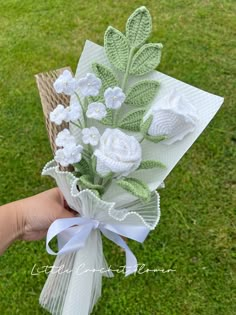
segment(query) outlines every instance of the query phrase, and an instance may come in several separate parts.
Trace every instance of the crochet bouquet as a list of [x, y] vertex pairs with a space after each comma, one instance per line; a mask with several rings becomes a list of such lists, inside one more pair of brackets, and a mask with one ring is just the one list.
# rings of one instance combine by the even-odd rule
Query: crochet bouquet
[[[102, 245], [102, 237], [106, 237], [124, 250], [126, 257], [126, 276], [137, 272], [137, 261], [123, 237], [140, 242], [144, 241], [150, 231], [156, 227], [160, 217], [159, 195], [157, 189], [163, 187], [163, 181], [171, 170], [193, 143], [211, 120], [223, 102], [222, 98], [195, 88], [154, 70], [160, 62], [163, 45], [159, 43], [147, 43], [152, 27], [151, 17], [146, 7], [140, 7], [128, 18], [125, 34], [109, 26], [104, 35], [104, 48], [87, 40], [75, 76], [67, 69], [60, 71], [60, 75], [53, 78], [48, 89], [43, 89], [38, 76], [38, 84], [42, 101], [48, 100], [53, 93], [50, 110], [46, 116], [47, 124], [55, 158], [44, 167], [42, 174], [52, 176], [56, 181], [70, 207], [79, 214], [73, 218], [58, 219], [50, 226], [47, 236], [47, 251], [51, 254], [58, 254], [54, 266], [63, 268], [64, 272], [50, 273], [40, 297], [40, 304], [53, 314], [84, 315], [90, 314], [101, 293], [102, 276], [113, 277], [104, 256]], [[56, 236], [58, 240], [58, 253], [52, 250], [49, 243]], [[62, 96], [65, 103], [58, 103], [57, 95]], [[54, 129], [55, 137], [51, 137]]]

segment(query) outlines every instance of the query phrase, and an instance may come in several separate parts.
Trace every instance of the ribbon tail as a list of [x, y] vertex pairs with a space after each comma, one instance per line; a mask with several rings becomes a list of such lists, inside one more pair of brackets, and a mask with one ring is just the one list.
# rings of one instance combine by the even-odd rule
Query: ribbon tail
[[118, 234], [112, 232], [112, 231], [102, 228], [100, 228], [101, 231], [104, 235], [105, 236], [116, 244], [124, 249], [126, 254], [126, 271], [125, 276], [127, 276], [137, 271], [137, 260], [135, 256], [126, 243]]

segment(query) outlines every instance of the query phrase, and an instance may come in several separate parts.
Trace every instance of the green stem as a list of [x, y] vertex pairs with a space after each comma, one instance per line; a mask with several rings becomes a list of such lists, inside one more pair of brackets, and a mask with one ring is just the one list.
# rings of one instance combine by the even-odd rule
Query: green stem
[[[125, 88], [127, 83], [128, 78], [131, 66], [133, 57], [135, 52], [135, 48], [133, 46], [130, 50], [128, 58], [128, 60], [125, 73], [122, 81], [121, 88], [123, 91], [124, 92], [125, 92]], [[118, 118], [119, 118], [119, 110], [118, 108], [115, 112], [114, 110], [113, 119], [113, 126], [116, 127]]]
[[87, 102], [86, 98], [85, 98], [83, 103], [82, 100], [80, 98], [79, 94], [75, 92], [75, 94], [80, 104], [82, 109], [83, 119], [83, 124], [81, 123], [82, 124], [82, 128], [81, 129], [85, 128], [87, 124], [86, 110], [86, 106]]
[[72, 121], [70, 121], [70, 123], [81, 129], [82, 129], [81, 123], [78, 121], [78, 124]]
[[82, 104], [82, 102], [78, 93], [75, 92], [75, 94], [81, 106], [83, 107]]
[[122, 85], [121, 83], [121, 88], [124, 92], [125, 90], [125, 86], [126, 86], [129, 74], [132, 61], [134, 53], [135, 53], [135, 48], [132, 47], [130, 50], [128, 60], [126, 69], [125, 74], [123, 78]]

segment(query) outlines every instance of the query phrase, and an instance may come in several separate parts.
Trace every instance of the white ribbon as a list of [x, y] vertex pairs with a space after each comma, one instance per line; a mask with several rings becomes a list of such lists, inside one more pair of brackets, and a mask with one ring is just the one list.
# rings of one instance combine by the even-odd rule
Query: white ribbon
[[[63, 254], [75, 251], [77, 251], [85, 246], [87, 238], [88, 238], [92, 230], [97, 229], [105, 236], [116, 244], [124, 249], [126, 254], [126, 271], [125, 275], [127, 276], [137, 271], [137, 260], [135, 256], [130, 249], [126, 243], [121, 237], [121, 235], [139, 242], [143, 243], [147, 236], [150, 231], [150, 229], [145, 226], [130, 225], [116, 224], [111, 224], [103, 223], [98, 220], [87, 217], [76, 217], [74, 218], [68, 218], [58, 219], [53, 222], [50, 227], [47, 234], [46, 247], [48, 253], [54, 255]], [[59, 250], [58, 253], [55, 252], [50, 248], [49, 243], [56, 235], [58, 238], [58, 246]]]

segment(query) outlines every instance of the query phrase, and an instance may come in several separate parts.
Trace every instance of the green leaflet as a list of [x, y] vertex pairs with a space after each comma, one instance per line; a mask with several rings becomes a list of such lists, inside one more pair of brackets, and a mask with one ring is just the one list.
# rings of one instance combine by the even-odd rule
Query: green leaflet
[[132, 15], [128, 18], [126, 26], [126, 36], [128, 40], [131, 47], [139, 48], [143, 43], [144, 44], [145, 42], [148, 38], [151, 32], [152, 26], [152, 20], [149, 11], [143, 6], [134, 11]]
[[138, 110], [131, 111], [120, 121], [119, 126], [121, 128], [127, 130], [136, 132], [140, 131], [140, 125], [143, 119], [143, 118], [145, 111], [140, 109]]
[[114, 73], [107, 67], [102, 64], [97, 63], [93, 63], [92, 66], [92, 68], [95, 74], [101, 79], [102, 83], [102, 94], [103, 96], [103, 92], [109, 87], [114, 87], [119, 85], [119, 83]]
[[133, 178], [124, 178], [124, 179], [117, 181], [117, 184], [125, 190], [144, 201], [149, 201], [151, 196], [151, 192], [148, 187], [147, 184], [140, 180]]
[[105, 33], [104, 40], [104, 45], [106, 54], [111, 64], [116, 68], [121, 71], [125, 72], [128, 60], [129, 52], [129, 48], [126, 37], [119, 31], [113, 27], [109, 26]]
[[147, 119], [141, 123], [140, 128], [141, 133], [144, 135], [146, 135], [149, 129], [152, 122], [153, 116], [151, 115], [147, 118], [149, 119]]
[[141, 75], [142, 75], [149, 72], [153, 70], [159, 65], [161, 57], [161, 54], [162, 44], [157, 44], [149, 43], [151, 44], [146, 44], [140, 48], [136, 54], [134, 56], [131, 67], [130, 72], [130, 74]]
[[144, 80], [137, 83], [130, 88], [127, 92], [126, 99], [125, 101], [127, 105], [130, 105], [140, 107], [145, 107], [153, 100], [160, 85], [158, 81], [152, 80]]
[[113, 120], [113, 115], [112, 115], [113, 113], [111, 109], [107, 108], [106, 111], [107, 109], [107, 113], [106, 117], [101, 120], [100, 119], [100, 123], [104, 124], [102, 125], [107, 125], [112, 126]]
[[90, 175], [83, 175], [79, 178], [79, 182], [83, 188], [84, 189], [88, 188], [86, 189], [96, 190], [102, 193], [103, 191], [103, 186], [97, 184], [93, 184], [92, 179]]
[[83, 157], [80, 162], [75, 164], [76, 171], [83, 175], [85, 174], [89, 174], [91, 171], [88, 163]]
[[146, 140], [156, 143], [157, 143], [166, 139], [167, 137], [164, 135], [156, 136], [152, 136], [148, 135], [148, 131], [152, 122], [153, 117], [151, 114], [146, 120], [142, 122], [140, 126], [140, 130]]
[[160, 161], [152, 160], [145, 160], [143, 161], [142, 161], [138, 169], [139, 170], [146, 169], [161, 168], [166, 168], [166, 166], [162, 163]]
[[149, 141], [156, 143], [158, 143], [168, 138], [164, 135], [156, 136], [145, 135], [144, 138]]

